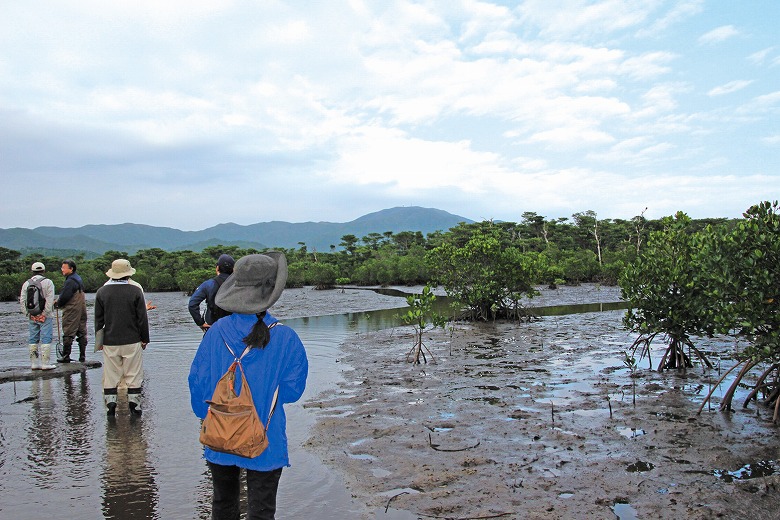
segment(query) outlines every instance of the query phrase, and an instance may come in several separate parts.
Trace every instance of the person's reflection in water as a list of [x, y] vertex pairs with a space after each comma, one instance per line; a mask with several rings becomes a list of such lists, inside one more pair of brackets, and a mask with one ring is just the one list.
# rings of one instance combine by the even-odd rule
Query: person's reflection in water
[[[93, 407], [89, 404], [90, 398], [90, 392], [87, 374], [83, 372], [64, 377], [65, 417], [67, 425], [67, 435], [64, 442], [67, 447], [68, 455], [71, 461], [87, 463], [91, 453], [92, 428], [90, 426], [90, 418]], [[77, 464], [74, 469], [88, 474], [92, 468], [81, 466]]]
[[148, 460], [148, 449], [144, 419], [134, 415], [118, 415], [109, 418], [106, 425], [107, 455], [102, 477], [103, 513], [105, 519], [125, 520], [148, 519], [158, 518], [158, 491], [155, 479], [156, 474]]
[[26, 438], [30, 444], [27, 451], [30, 464], [28, 466], [33, 478], [37, 481], [39, 489], [49, 489], [55, 470], [54, 469], [64, 447], [60, 435], [62, 434], [52, 393], [53, 380], [36, 378], [32, 383], [30, 398], [31, 402], [30, 421], [28, 422]]

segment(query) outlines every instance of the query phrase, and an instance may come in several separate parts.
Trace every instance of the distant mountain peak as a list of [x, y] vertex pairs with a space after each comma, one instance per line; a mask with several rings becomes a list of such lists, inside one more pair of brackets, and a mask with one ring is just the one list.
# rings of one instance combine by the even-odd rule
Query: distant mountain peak
[[199, 231], [183, 231], [171, 228], [128, 223], [112, 225], [95, 224], [74, 228], [43, 226], [33, 230], [21, 228], [0, 229], [0, 246], [12, 249], [29, 251], [58, 249], [87, 251], [101, 254], [108, 250], [125, 251], [132, 254], [141, 249], [158, 248], [165, 250], [191, 249], [197, 251], [209, 246], [234, 244], [261, 249], [268, 247], [297, 248], [304, 242], [309, 248], [325, 251], [339, 244], [342, 236], [352, 234], [359, 238], [375, 233], [411, 231], [426, 234], [438, 231], [446, 231], [462, 222], [470, 223], [472, 220], [437, 209], [414, 206], [400, 206], [381, 210], [364, 215], [350, 222], [341, 223], [325, 222], [313, 222], [295, 223], [276, 221], [245, 225], [224, 223]]

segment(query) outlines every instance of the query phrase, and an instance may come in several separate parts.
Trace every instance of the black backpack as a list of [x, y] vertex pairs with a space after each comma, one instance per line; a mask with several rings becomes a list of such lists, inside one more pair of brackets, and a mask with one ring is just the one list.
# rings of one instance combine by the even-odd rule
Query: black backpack
[[219, 319], [232, 314], [232, 312], [229, 312], [216, 305], [215, 301], [216, 294], [221, 286], [224, 280], [222, 280], [218, 277], [213, 278], [217, 285], [217, 291], [214, 291], [214, 295], [207, 298], [207, 305], [211, 319], [211, 324], [215, 323]]
[[25, 304], [28, 314], [32, 316], [36, 316], [40, 315], [44, 312], [46, 301], [40, 280], [34, 277], [28, 280], [28, 284], [26, 295]]

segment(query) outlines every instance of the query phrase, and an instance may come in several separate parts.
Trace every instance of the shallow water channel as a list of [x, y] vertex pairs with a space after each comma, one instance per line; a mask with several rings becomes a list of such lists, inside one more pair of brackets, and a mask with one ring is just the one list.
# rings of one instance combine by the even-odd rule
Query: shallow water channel
[[[145, 353], [144, 413], [141, 418], [130, 418], [122, 407], [115, 420], [108, 421], [102, 407], [101, 368], [57, 378], [0, 384], [0, 478], [4, 484], [0, 499], [0, 518], [48, 519], [52, 518], [163, 519], [209, 518], [210, 483], [197, 438], [199, 423], [190, 410], [187, 374], [202, 334], [187, 314], [187, 296], [177, 293], [146, 294], [158, 308], [150, 312], [152, 342]], [[303, 400], [287, 406], [291, 467], [284, 470], [280, 486], [278, 518], [351, 518], [359, 516], [360, 506], [355, 505], [338, 476], [301, 447], [315, 418], [303, 409], [302, 402], [340, 379], [339, 346], [345, 336], [393, 326], [396, 309], [305, 318], [282, 319], [299, 333], [305, 345], [310, 362], [310, 374]], [[15, 303], [0, 303], [2, 366], [27, 366], [26, 324]], [[94, 295], [88, 295], [91, 331]], [[87, 359], [100, 360], [99, 354], [92, 353], [90, 340]], [[399, 308], [405, 305], [404, 299], [397, 298]]]
[[[149, 313], [153, 340], [145, 353], [144, 416], [131, 419], [122, 406], [116, 419], [108, 421], [102, 408], [101, 369], [93, 369], [63, 377], [0, 384], [0, 478], [4, 484], [0, 499], [0, 518], [48, 519], [52, 518], [159, 519], [210, 518], [210, 483], [198, 440], [198, 421], [190, 410], [186, 375], [202, 334], [187, 314], [187, 297], [179, 293], [146, 294], [158, 307]], [[302, 448], [316, 417], [302, 406], [307, 399], [335, 385], [348, 367], [340, 363], [339, 345], [348, 336], [396, 326], [398, 309], [394, 309], [293, 319], [296, 297], [306, 297], [303, 289], [286, 291], [284, 296], [291, 304], [275, 307], [278, 317], [297, 331], [305, 344], [310, 362], [310, 377], [302, 400], [287, 407], [291, 467], [284, 470], [280, 486], [277, 518], [343, 519], [360, 517], [364, 506], [354, 503], [339, 476]], [[15, 303], [0, 303], [1, 366], [27, 366], [26, 323]], [[384, 295], [405, 308], [405, 300], [392, 292]], [[92, 327], [92, 294], [88, 296], [90, 331]], [[91, 339], [87, 358], [100, 361], [99, 354], [92, 353]], [[385, 518], [407, 518], [400, 512], [392, 513]], [[384, 302], [385, 309], [396, 304]]]

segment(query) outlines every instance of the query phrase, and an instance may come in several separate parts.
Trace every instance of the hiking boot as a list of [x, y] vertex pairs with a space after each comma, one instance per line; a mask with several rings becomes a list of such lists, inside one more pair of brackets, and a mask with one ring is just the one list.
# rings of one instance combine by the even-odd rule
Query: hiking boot
[[129, 402], [129, 408], [131, 415], [140, 415], [142, 414], [142, 410], [138, 405], [137, 403], [133, 402]]
[[84, 363], [86, 360], [87, 359], [83, 356], [80, 356], [79, 358], [79, 362]]
[[115, 416], [116, 412], [117, 403], [115, 402], [110, 402], [106, 404], [107, 410], [107, 416], [111, 417]]

